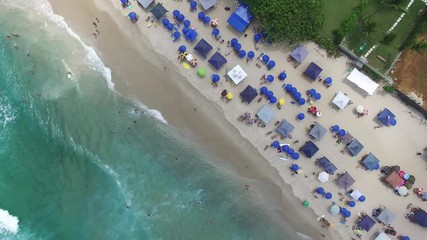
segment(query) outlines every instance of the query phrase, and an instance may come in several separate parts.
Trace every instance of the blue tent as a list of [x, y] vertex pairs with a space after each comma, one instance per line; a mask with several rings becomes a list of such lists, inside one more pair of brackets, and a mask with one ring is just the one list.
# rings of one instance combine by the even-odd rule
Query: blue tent
[[424, 210], [420, 209], [418, 209], [414, 211], [414, 214], [412, 218], [410, 219], [412, 223], [413, 222], [416, 223], [424, 227], [427, 227], [427, 214]]
[[378, 170], [379, 168], [379, 161], [372, 153], [368, 153], [370, 154], [363, 160], [363, 164], [367, 169], [372, 170]]
[[295, 127], [287, 121], [285, 120], [284, 119], [276, 129], [277, 133], [278, 132], [285, 137], [288, 137], [291, 132], [295, 129]]
[[214, 6], [215, 6], [216, 2], [216, 0], [199, 0], [199, 2], [202, 6], [205, 9], [203, 10], [207, 10]]
[[241, 98], [246, 102], [249, 104], [252, 100], [256, 98], [258, 95], [257, 91], [252, 87], [249, 84], [240, 94]]
[[327, 131], [323, 126], [318, 123], [316, 124], [315, 124], [313, 128], [310, 130], [309, 135], [318, 140], [321, 140]]
[[391, 120], [395, 118], [395, 116], [389, 109], [385, 108], [378, 114], [377, 118], [378, 118], [379, 122], [380, 121], [386, 126], [390, 126], [391, 124]]
[[256, 115], [257, 116], [260, 118], [262, 122], [266, 125], [273, 119], [275, 115], [273, 111], [269, 108], [267, 104], [266, 103]]
[[162, 4], [158, 3], [150, 10], [150, 11], [157, 20], [158, 20], [164, 16], [168, 11], [164, 8]]
[[253, 19], [248, 10], [248, 6], [245, 4], [240, 4], [240, 5], [232, 14], [228, 19], [227, 22], [234, 27], [237, 31], [242, 32], [244, 32], [247, 27], [251, 22]]
[[292, 52], [291, 57], [296, 61], [300, 63], [302, 63], [307, 56], [308, 54], [307, 50], [304, 47], [300, 46], [298, 47]]
[[347, 146], [347, 148], [351, 156], [356, 156], [362, 151], [364, 147], [357, 139], [353, 139]]
[[328, 165], [324, 168], [325, 172], [327, 172], [329, 174], [334, 174], [337, 169], [337, 167], [332, 163]]
[[195, 42], [193, 41], [197, 38], [198, 34], [195, 30], [191, 29], [189, 29], [187, 33], [185, 35], [185, 39], [190, 40], [188, 41]]
[[335, 165], [329, 161], [330, 160], [325, 157], [323, 157], [317, 160], [317, 164], [318, 164], [329, 174], [333, 174], [337, 169]]
[[227, 64], [227, 59], [218, 52], [217, 52], [207, 61], [217, 70], [219, 70], [226, 62]]
[[307, 141], [300, 149], [300, 150], [306, 157], [310, 158], [314, 156], [317, 152], [320, 149], [311, 141]]
[[312, 61], [305, 71], [304, 74], [308, 76], [310, 79], [315, 80], [316, 80], [322, 71], [322, 68], [321, 68], [316, 64], [313, 62]]
[[358, 222], [358, 226], [363, 229], [367, 231], [368, 232], [375, 224], [375, 222], [370, 216], [366, 215]]
[[194, 48], [195, 51], [200, 55], [205, 58], [206, 58], [206, 55], [214, 48], [211, 45], [202, 38], [197, 44]]

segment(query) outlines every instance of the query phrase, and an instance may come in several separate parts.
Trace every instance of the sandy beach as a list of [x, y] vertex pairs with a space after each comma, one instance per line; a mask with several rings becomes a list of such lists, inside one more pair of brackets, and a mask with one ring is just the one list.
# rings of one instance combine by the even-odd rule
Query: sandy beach
[[[416, 177], [415, 187], [426, 187], [427, 179], [425, 172], [427, 167], [426, 154], [417, 156], [427, 145], [427, 128], [425, 119], [379, 88], [373, 96], [368, 96], [344, 78], [348, 75], [347, 59], [343, 57], [336, 59], [327, 58], [325, 52], [312, 43], [304, 44], [309, 54], [303, 63], [295, 69], [285, 60], [293, 49], [291, 46], [258, 44], [257, 57], [262, 51], [276, 61], [276, 67], [269, 71], [263, 64], [259, 69], [255, 60], [247, 62], [232, 53], [227, 57], [227, 64], [217, 73], [222, 77], [227, 70], [239, 63], [248, 74], [247, 78], [237, 86], [233, 86], [222, 78], [218, 87], [212, 87], [209, 75], [217, 72], [192, 50], [197, 41], [191, 44], [183, 39], [173, 42], [168, 31], [162, 25], [148, 27], [144, 20], [151, 15], [132, 1], [133, 8], [124, 10], [118, 1], [73, 1], [51, 0], [54, 11], [65, 18], [72, 28], [82, 36], [86, 42], [95, 47], [105, 64], [113, 69], [113, 81], [118, 92], [140, 100], [150, 108], [158, 109], [170, 124], [230, 162], [237, 176], [247, 179], [250, 186], [250, 192], [272, 216], [284, 221], [298, 231], [315, 239], [321, 239], [320, 234], [325, 234], [327, 239], [346, 239], [355, 238], [352, 227], [359, 211], [369, 213], [382, 204], [397, 215], [392, 224], [399, 235], [407, 235], [414, 239], [423, 239], [425, 229], [411, 223], [405, 217], [409, 203], [426, 209], [426, 205], [410, 191], [409, 197], [402, 197], [395, 194], [378, 180], [380, 171], [364, 171], [358, 163], [362, 155], [371, 152], [379, 159], [382, 166], [399, 164], [402, 169]], [[265, 86], [273, 90], [278, 99], [282, 97], [288, 102], [280, 110], [274, 105], [269, 105], [277, 116], [264, 128], [237, 122], [239, 115], [248, 112], [254, 115], [268, 102], [264, 98], [260, 103], [255, 100], [250, 104], [242, 103], [237, 95], [249, 84], [255, 88], [260, 88], [260, 77], [264, 74], [271, 74], [276, 77], [283, 69], [288, 74], [285, 83], [290, 83], [303, 92], [313, 87], [322, 94], [322, 99], [314, 104], [324, 113], [320, 119], [307, 115], [303, 121], [296, 120], [297, 113], [306, 112], [306, 106], [291, 105], [292, 98], [280, 87], [284, 83], [277, 80]], [[338, 143], [329, 131], [321, 141], [314, 141], [320, 150], [312, 159], [301, 158], [296, 162], [303, 168], [304, 174], [292, 175], [288, 167], [294, 160], [283, 161], [275, 149], [263, 147], [272, 143], [271, 135], [265, 134], [275, 129], [274, 122], [285, 118], [297, 128], [292, 132], [293, 139], [278, 140], [297, 149], [310, 138], [305, 130], [315, 120], [327, 128], [336, 124], [347, 130], [366, 147], [356, 158], [340, 152], [346, 146]], [[317, 174], [323, 170], [314, 165], [314, 159], [326, 156], [337, 166], [339, 174], [346, 171], [357, 180], [353, 187], [361, 190], [368, 200], [351, 209], [352, 215], [344, 224], [340, 223], [340, 217], [331, 215], [328, 210], [333, 201], [343, 208], [345, 199], [341, 199], [338, 194], [346, 194], [331, 180], [321, 184], [317, 179]], [[212, 28], [197, 21], [197, 13], [190, 12], [188, 2], [165, 1], [163, 6], [170, 11], [166, 16], [172, 21], [172, 10], [178, 9], [197, 27], [198, 39], [204, 38], [214, 47], [208, 58], [218, 49], [224, 55], [232, 50], [211, 37]], [[245, 50], [254, 50], [252, 27], [248, 29], [246, 38], [225, 22], [231, 12], [223, 10], [226, 4], [235, 9], [231, 1], [219, 1], [216, 7], [207, 14], [218, 19], [222, 38], [226, 40], [237, 37]], [[177, 59], [178, 47], [183, 44], [200, 60], [198, 66], [207, 68], [206, 78], [197, 77], [195, 68], [186, 70]], [[329, 89], [320, 83], [308, 80], [302, 73], [312, 60], [323, 68], [322, 77], [331, 76], [335, 81]], [[385, 106], [395, 113], [398, 123], [396, 127], [377, 128], [376, 114]], [[346, 93], [354, 103], [342, 111], [331, 107], [331, 101], [338, 91]], [[314, 195], [312, 191], [320, 185], [334, 195], [330, 201]], [[363, 232], [363, 239], [372, 239], [384, 228], [378, 223], [367, 233]], [[369, 110], [369, 115], [358, 119], [353, 111], [357, 105], [362, 105]], [[323, 229], [316, 218], [323, 215], [334, 225], [334, 229]], [[219, 95], [225, 89], [233, 93], [236, 97], [227, 104]], [[126, 16], [130, 10], [140, 14], [140, 21], [133, 25]], [[91, 35], [94, 30], [92, 23], [96, 16], [101, 20], [98, 26], [100, 33], [96, 39]], [[140, 82], [138, 78], [142, 74], [151, 76], [151, 82]], [[310, 200], [310, 208], [303, 208], [302, 200]]]

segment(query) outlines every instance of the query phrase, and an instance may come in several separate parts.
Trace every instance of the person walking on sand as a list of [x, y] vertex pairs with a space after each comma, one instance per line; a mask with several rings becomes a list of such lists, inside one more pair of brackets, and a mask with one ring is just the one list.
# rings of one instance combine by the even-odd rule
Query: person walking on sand
[[97, 23], [101, 22], [100, 21], [96, 16], [95, 18]]
[[97, 27], [97, 25], [94, 21], [93, 24], [96, 29]]
[[97, 34], [96, 33], [92, 33], [95, 38], [97, 38]]

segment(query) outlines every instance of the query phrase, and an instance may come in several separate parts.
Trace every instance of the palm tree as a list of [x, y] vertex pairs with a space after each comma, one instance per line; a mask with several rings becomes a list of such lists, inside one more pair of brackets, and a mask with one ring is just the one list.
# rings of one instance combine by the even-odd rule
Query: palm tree
[[366, 17], [361, 20], [364, 21], [365, 21], [371, 17], [379, 12], [390, 8], [401, 12], [403, 13], [407, 13], [407, 10], [404, 8], [406, 7], [401, 5], [406, 4], [407, 1], [408, 3], [408, 0], [380, 0], [381, 6], [378, 8], [372, 13]]
[[427, 42], [418, 42], [410, 46], [411, 53], [416, 52], [417, 52], [424, 55], [424, 53], [427, 49]]
[[366, 34], [368, 38], [372, 38], [373, 34], [374, 33], [376, 32], [376, 28], [377, 24], [376, 23], [371, 21], [366, 21], [368, 22], [363, 23], [363, 26], [362, 33]]

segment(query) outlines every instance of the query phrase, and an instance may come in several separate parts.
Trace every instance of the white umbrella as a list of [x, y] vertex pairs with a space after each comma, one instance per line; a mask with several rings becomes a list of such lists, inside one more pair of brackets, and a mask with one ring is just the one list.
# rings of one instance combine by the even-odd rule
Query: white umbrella
[[408, 190], [405, 186], [401, 186], [398, 190], [399, 195], [402, 195], [403, 196], [407, 194]]
[[356, 108], [357, 113], [363, 113], [364, 111], [364, 107], [362, 105], [358, 105]]
[[186, 57], [186, 60], [190, 62], [191, 61], [193, 60], [193, 55], [192, 54], [188, 54]]
[[324, 171], [320, 173], [319, 172], [318, 179], [319, 181], [323, 183], [328, 181], [329, 179], [329, 174]]

